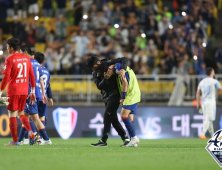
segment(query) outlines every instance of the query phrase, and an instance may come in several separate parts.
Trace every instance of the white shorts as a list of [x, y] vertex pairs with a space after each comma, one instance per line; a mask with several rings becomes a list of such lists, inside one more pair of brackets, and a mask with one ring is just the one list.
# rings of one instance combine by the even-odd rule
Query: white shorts
[[29, 12], [29, 14], [38, 14], [39, 12], [39, 7], [37, 3], [35, 4], [30, 5], [28, 10]]
[[206, 120], [214, 121], [216, 117], [216, 101], [204, 101], [204, 105], [203, 103], [202, 105], [203, 114], [205, 119]]

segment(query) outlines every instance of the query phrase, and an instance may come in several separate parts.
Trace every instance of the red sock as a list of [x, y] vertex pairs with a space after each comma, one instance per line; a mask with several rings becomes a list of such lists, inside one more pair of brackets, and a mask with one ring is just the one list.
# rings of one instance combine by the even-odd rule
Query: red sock
[[21, 122], [25, 127], [28, 132], [32, 130], [28, 119], [25, 115], [21, 115], [23, 116], [20, 116], [20, 120]]
[[18, 141], [17, 134], [17, 122], [16, 117], [13, 117], [9, 118], [10, 125], [9, 123], [12, 139], [13, 137], [13, 141], [16, 142]]

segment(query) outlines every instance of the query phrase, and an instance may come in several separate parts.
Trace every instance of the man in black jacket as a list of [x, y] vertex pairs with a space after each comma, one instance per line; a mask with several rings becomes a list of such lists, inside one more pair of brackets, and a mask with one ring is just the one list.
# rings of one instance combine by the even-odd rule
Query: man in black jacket
[[129, 143], [129, 139], [125, 131], [119, 121], [117, 115], [117, 110], [119, 106], [119, 102], [120, 96], [115, 76], [113, 76], [109, 79], [105, 79], [103, 74], [105, 73], [103, 72], [98, 72], [98, 70], [103, 70], [102, 67], [104, 67], [115, 64], [115, 63], [120, 62], [122, 63], [122, 68], [119, 74], [125, 76], [125, 70], [127, 66], [128, 62], [128, 58], [119, 58], [111, 60], [99, 60], [99, 58], [95, 56], [91, 56], [91, 57], [87, 59], [86, 63], [87, 67], [92, 69], [93, 70], [93, 80], [99, 90], [101, 90], [101, 94], [102, 94], [106, 109], [104, 115], [104, 126], [103, 135], [101, 139], [98, 143], [92, 144], [90, 145], [95, 146], [107, 146], [106, 140], [107, 141], [110, 130], [112, 124], [115, 129], [118, 133], [118, 134], [124, 142], [123, 146], [127, 145]]

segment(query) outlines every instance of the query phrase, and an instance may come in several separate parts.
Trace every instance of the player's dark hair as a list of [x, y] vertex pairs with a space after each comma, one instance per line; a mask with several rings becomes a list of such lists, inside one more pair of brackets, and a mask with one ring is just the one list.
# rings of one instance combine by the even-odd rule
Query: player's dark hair
[[44, 62], [45, 58], [44, 54], [39, 52], [37, 52], [36, 54], [35, 52], [34, 59], [36, 60], [41, 64]]
[[14, 49], [14, 51], [18, 51], [20, 47], [20, 41], [18, 39], [12, 38], [7, 40], [7, 45], [8, 43], [9, 47]]
[[91, 69], [92, 67], [93, 69], [93, 66], [98, 62], [96, 61], [100, 61], [98, 57], [94, 55], [90, 56], [86, 61], [86, 66]]
[[96, 69], [96, 73], [97, 71], [102, 78], [104, 76], [104, 72], [107, 72], [108, 70], [109, 65], [107, 64], [99, 64], [97, 68]]
[[30, 55], [32, 55], [31, 48], [31, 47], [27, 45], [22, 45], [24, 46], [20, 46], [22, 47], [20, 48], [22, 52], [26, 52], [25, 51]]
[[212, 72], [213, 68], [209, 67], [207, 69], [206, 67], [206, 72], [207, 76], [210, 76], [211, 72]]

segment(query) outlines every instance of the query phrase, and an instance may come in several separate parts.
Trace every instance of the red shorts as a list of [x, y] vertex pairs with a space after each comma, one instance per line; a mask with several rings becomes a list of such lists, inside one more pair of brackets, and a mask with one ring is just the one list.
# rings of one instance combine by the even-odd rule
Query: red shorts
[[23, 111], [25, 109], [25, 105], [27, 97], [27, 95], [12, 95], [14, 96], [9, 96], [8, 103], [9, 101], [9, 105], [7, 106], [7, 110], [15, 111], [19, 110], [17, 111]]

